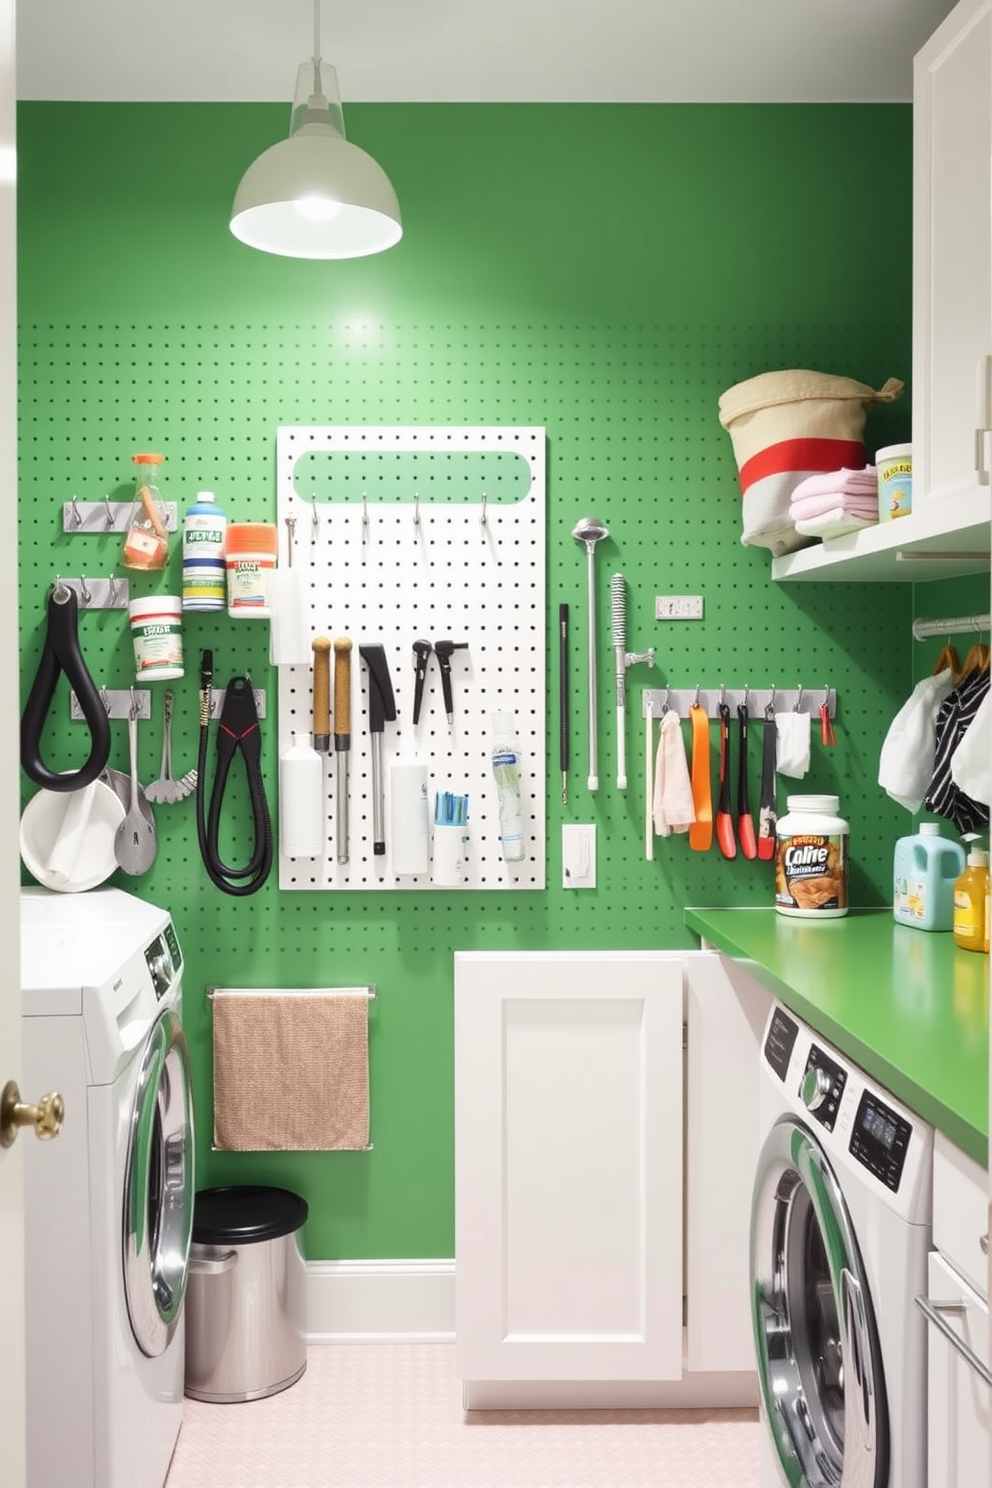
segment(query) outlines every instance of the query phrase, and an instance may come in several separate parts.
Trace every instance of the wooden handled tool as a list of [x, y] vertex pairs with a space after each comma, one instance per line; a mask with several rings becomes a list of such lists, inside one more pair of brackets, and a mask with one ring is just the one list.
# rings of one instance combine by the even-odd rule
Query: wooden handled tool
[[313, 664], [313, 746], [318, 752], [328, 753], [330, 745], [330, 660], [331, 642], [327, 637], [319, 636], [312, 640]]
[[338, 864], [346, 864], [349, 860], [348, 780], [351, 740], [350, 736], [351, 690], [351, 661], [352, 641], [345, 636], [334, 640], [334, 740], [336, 763], [336, 840]]

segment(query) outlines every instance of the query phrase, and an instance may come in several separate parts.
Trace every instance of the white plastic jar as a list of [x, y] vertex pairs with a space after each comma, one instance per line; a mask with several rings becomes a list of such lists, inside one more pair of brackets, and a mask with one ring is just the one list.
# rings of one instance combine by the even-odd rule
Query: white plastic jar
[[138, 682], [178, 679], [184, 676], [181, 601], [179, 596], [161, 595], [148, 598], [132, 599], [129, 604], [130, 627], [133, 645], [136, 677]]
[[775, 909], [783, 915], [819, 920], [844, 916], [848, 911], [849, 825], [839, 814], [839, 797], [832, 795], [789, 795], [787, 799], [788, 812], [777, 823], [776, 838]]

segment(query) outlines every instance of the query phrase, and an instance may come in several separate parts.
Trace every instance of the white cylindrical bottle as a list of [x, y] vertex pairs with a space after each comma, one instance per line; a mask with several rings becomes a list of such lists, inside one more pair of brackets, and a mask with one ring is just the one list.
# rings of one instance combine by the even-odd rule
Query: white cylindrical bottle
[[428, 774], [426, 765], [395, 763], [390, 767], [390, 850], [392, 871], [398, 876], [426, 875], [429, 868], [429, 821]]
[[293, 733], [291, 745], [281, 753], [279, 763], [279, 831], [281, 856], [291, 858], [319, 858], [324, 854], [325, 818], [323, 768], [321, 756], [311, 745], [309, 732]]
[[194, 503], [187, 510], [184, 518], [182, 556], [182, 602], [184, 610], [203, 611], [221, 611], [226, 608], [227, 592], [225, 557], [227, 519], [212, 492], [199, 492]]
[[844, 916], [848, 911], [849, 824], [839, 814], [839, 798], [834, 795], [792, 795], [787, 797], [788, 813], [777, 821], [776, 838], [775, 908], [782, 915], [820, 920]]
[[522, 861], [526, 855], [526, 838], [521, 805], [520, 775], [521, 761], [519, 747], [514, 737], [514, 722], [511, 714], [500, 710], [491, 716], [491, 727], [493, 742], [491, 756], [493, 773], [498, 789], [498, 808], [502, 854], [506, 862], [513, 863]]

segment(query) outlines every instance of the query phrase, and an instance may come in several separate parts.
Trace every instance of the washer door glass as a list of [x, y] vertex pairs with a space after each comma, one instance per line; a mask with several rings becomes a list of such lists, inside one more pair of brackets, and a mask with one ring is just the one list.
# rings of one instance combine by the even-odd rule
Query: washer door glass
[[192, 1103], [188, 1051], [178, 1016], [168, 1009], [157, 1018], [146, 1041], [131, 1113], [125, 1178], [123, 1256], [125, 1297], [134, 1338], [145, 1355], [153, 1357], [165, 1351], [178, 1326], [185, 1289], [193, 1219], [194, 1192]]
[[847, 1207], [828, 1158], [813, 1132], [791, 1117], [782, 1117], [770, 1131], [760, 1154], [753, 1197], [751, 1235], [751, 1298], [759, 1380], [766, 1419], [786, 1482], [793, 1488], [885, 1488], [888, 1478], [888, 1425], [880, 1352], [871, 1301]]

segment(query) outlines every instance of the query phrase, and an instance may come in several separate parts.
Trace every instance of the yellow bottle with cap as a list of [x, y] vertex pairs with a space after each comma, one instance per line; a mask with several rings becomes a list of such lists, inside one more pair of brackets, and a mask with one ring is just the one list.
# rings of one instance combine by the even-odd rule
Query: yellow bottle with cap
[[989, 891], [989, 852], [971, 846], [965, 869], [955, 882], [954, 901], [953, 934], [956, 945], [969, 951], [984, 952], [988, 947], [986, 936], [986, 901]]

